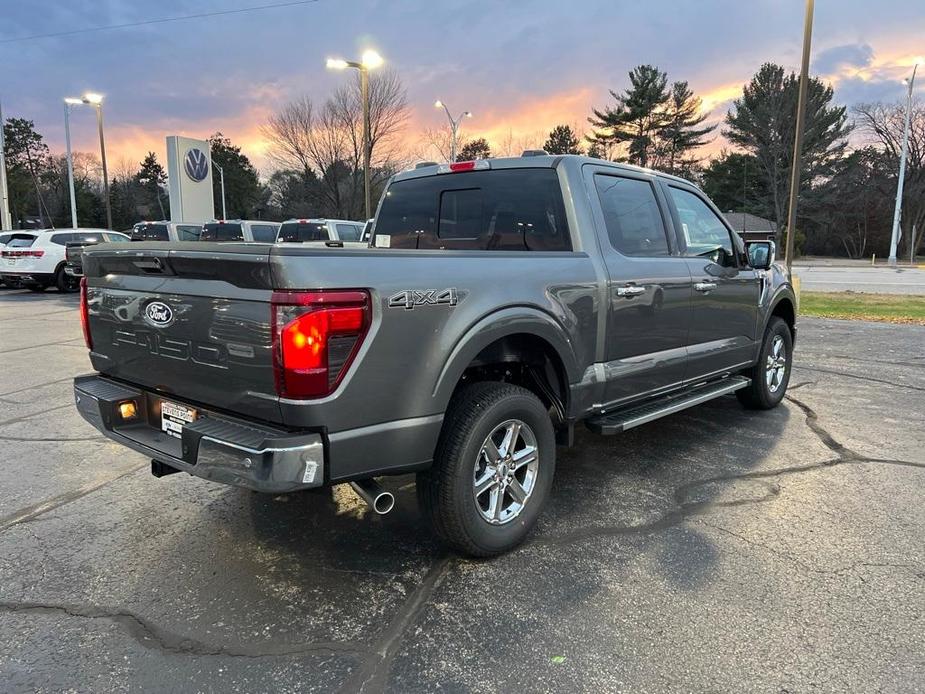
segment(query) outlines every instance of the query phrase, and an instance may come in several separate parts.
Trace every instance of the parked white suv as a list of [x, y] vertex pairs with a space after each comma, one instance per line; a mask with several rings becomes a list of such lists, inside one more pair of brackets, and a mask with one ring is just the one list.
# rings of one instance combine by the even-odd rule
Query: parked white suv
[[12, 285], [22, 285], [34, 291], [42, 291], [53, 285], [63, 292], [76, 290], [78, 280], [65, 272], [66, 244], [70, 242], [80, 242], [97, 243], [129, 240], [125, 234], [103, 229], [47, 229], [14, 232], [0, 254], [0, 275], [5, 283]]
[[365, 223], [347, 220], [327, 219], [291, 219], [282, 223], [277, 240], [280, 243], [306, 243], [319, 245], [331, 241], [341, 241], [345, 247], [366, 247], [369, 243], [362, 240]]
[[203, 223], [187, 222], [155, 221], [145, 221], [134, 224], [131, 234], [131, 241], [198, 241], [202, 233]]
[[220, 220], [203, 224], [200, 241], [225, 242], [252, 242], [275, 243], [280, 226], [278, 222], [243, 220]]

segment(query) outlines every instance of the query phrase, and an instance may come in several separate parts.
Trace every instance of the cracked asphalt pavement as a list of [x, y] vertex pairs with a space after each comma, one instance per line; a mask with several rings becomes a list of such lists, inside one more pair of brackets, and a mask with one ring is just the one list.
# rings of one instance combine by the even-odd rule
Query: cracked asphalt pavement
[[730, 396], [608, 439], [579, 430], [578, 446], [561, 451], [551, 503], [530, 540], [518, 551], [490, 561], [460, 560], [435, 543], [416, 509], [412, 476], [389, 479], [398, 504], [389, 516], [373, 517], [347, 487], [275, 497], [219, 486], [181, 474], [155, 480], [146, 459], [99, 436], [72, 408], [71, 377], [89, 371], [73, 296], [0, 290], [0, 684], [1, 691], [398, 691], [924, 691], [925, 682], [925, 327], [802, 319], [788, 400], [773, 412], [747, 412]]

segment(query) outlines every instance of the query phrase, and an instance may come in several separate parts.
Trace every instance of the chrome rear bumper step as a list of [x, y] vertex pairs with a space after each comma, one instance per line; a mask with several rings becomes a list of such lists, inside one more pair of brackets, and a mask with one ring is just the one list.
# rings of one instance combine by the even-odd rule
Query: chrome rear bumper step
[[698, 386], [678, 394], [641, 405], [598, 416], [587, 420], [587, 426], [592, 432], [603, 435], [613, 435], [736, 391], [750, 385], [750, 379], [738, 375], [718, 381]]

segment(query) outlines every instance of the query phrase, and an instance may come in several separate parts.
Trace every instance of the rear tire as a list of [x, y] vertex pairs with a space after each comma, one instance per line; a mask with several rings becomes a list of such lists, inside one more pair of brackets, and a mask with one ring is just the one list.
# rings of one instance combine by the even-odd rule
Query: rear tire
[[792, 336], [788, 324], [780, 317], [772, 316], [766, 328], [758, 361], [754, 366], [742, 374], [752, 379], [749, 387], [738, 390], [736, 394], [741, 404], [749, 409], [771, 409], [777, 406], [784, 397], [789, 381], [792, 365]]
[[74, 278], [73, 278], [65, 272], [64, 266], [61, 266], [56, 272], [54, 282], [59, 292], [64, 293], [70, 293], [75, 291], [78, 287], [77, 283]]
[[459, 552], [475, 557], [488, 557], [507, 552], [523, 542], [536, 522], [551, 488], [555, 464], [555, 435], [547, 409], [533, 393], [519, 386], [494, 382], [482, 382], [466, 386], [455, 395], [446, 413], [432, 468], [417, 475], [417, 495], [423, 513], [441, 539]]

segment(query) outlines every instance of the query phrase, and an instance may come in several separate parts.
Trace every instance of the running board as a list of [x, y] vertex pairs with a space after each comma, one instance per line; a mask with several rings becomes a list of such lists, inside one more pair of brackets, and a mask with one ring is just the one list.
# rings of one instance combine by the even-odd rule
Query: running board
[[736, 391], [746, 387], [751, 383], [750, 379], [738, 375], [694, 388], [681, 394], [668, 397], [636, 407], [598, 416], [587, 420], [586, 425], [592, 432], [603, 435], [613, 435]]

